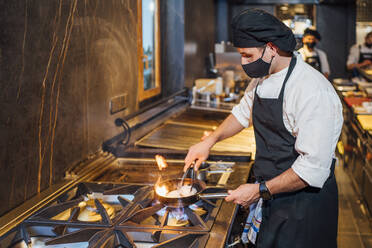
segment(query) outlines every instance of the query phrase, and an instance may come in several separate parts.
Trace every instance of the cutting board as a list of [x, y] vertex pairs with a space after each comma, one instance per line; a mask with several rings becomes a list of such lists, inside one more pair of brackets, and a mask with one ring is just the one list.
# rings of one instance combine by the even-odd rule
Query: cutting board
[[372, 130], [372, 115], [357, 115], [357, 118], [363, 129], [368, 130]]

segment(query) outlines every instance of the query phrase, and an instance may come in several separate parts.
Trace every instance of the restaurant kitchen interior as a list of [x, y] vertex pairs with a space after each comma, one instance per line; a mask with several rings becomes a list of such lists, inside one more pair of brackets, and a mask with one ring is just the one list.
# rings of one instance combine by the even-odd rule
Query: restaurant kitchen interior
[[[319, 46], [326, 51], [331, 69], [330, 81], [335, 87], [344, 105], [344, 126], [336, 152], [338, 159], [337, 173], [340, 194], [339, 247], [372, 247], [372, 233], [370, 223], [372, 208], [371, 173], [372, 129], [368, 102], [372, 100], [372, 70], [360, 70], [361, 81], [351, 81], [345, 64], [350, 47], [357, 42], [363, 42], [364, 35], [372, 30], [372, 1], [368, 0], [143, 0], [35, 0], [0, 1], [0, 47], [1, 103], [0, 126], [1, 139], [0, 208], [0, 247], [245, 247], [241, 239], [249, 209], [222, 199], [225, 192], [253, 180], [251, 172], [256, 150], [253, 127], [247, 128], [237, 135], [216, 144], [212, 149], [209, 157], [195, 176], [202, 191], [197, 198], [176, 206], [162, 200], [157, 187], [160, 181], [182, 178], [185, 157], [189, 147], [198, 142], [217, 128], [240, 100], [250, 80], [241, 70], [240, 57], [231, 43], [231, 19], [245, 8], [260, 8], [278, 17], [292, 29], [300, 45], [303, 31], [306, 27], [315, 27], [323, 36]], [[353, 219], [353, 227], [347, 226], [345, 218]], [[343, 192], [353, 192], [346, 196]]]

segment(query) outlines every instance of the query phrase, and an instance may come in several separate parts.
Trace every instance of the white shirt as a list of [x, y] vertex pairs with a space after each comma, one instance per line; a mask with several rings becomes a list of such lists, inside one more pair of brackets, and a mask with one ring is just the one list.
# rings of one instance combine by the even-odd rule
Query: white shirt
[[303, 46], [302, 48], [298, 50], [302, 56], [302, 57], [305, 61], [307, 57], [319, 56], [319, 58], [321, 66], [321, 72], [330, 74], [330, 68], [326, 54], [324, 51], [317, 48], [314, 48], [314, 50], [310, 52], [306, 46]]
[[[372, 47], [370, 48], [366, 47], [365, 44], [360, 45], [356, 44], [350, 48], [348, 59], [347, 61], [347, 65], [355, 64], [359, 63], [360, 50], [363, 53], [372, 53]], [[359, 50], [359, 46], [361, 47]]]
[[[305, 181], [311, 186], [321, 188], [327, 179], [330, 173], [330, 168], [343, 123], [342, 106], [339, 98], [329, 81], [320, 73], [302, 60], [301, 56], [297, 53], [297, 63], [291, 75], [286, 84], [283, 101], [283, 121], [286, 128], [296, 139], [295, 150], [300, 154], [291, 167], [297, 175]], [[257, 79], [253, 79], [247, 88], [244, 96], [238, 105], [233, 108], [232, 113], [236, 118], [245, 128], [252, 124], [252, 108], [255, 89], [258, 84], [257, 93], [261, 98], [278, 98], [288, 67], [266, 78]]]

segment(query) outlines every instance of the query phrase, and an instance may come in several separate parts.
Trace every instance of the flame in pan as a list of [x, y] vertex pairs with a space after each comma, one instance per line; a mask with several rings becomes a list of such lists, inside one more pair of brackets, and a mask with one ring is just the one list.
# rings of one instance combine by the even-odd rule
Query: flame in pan
[[155, 189], [157, 194], [161, 196], [166, 196], [166, 195], [168, 192], [168, 190], [166, 186], [164, 185], [160, 186], [156, 186], [156, 187]]
[[162, 170], [168, 167], [168, 165], [164, 157], [160, 155], [155, 155], [155, 159], [158, 167], [160, 171], [161, 170]]

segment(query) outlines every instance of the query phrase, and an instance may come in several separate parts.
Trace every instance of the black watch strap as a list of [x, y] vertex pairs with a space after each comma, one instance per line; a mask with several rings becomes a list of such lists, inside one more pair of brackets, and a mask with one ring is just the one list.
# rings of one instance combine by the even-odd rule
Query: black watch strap
[[265, 182], [261, 182], [259, 185], [259, 189], [260, 197], [264, 198], [262, 199], [264, 200], [268, 200], [272, 199], [272, 196], [270, 192], [267, 187]]

